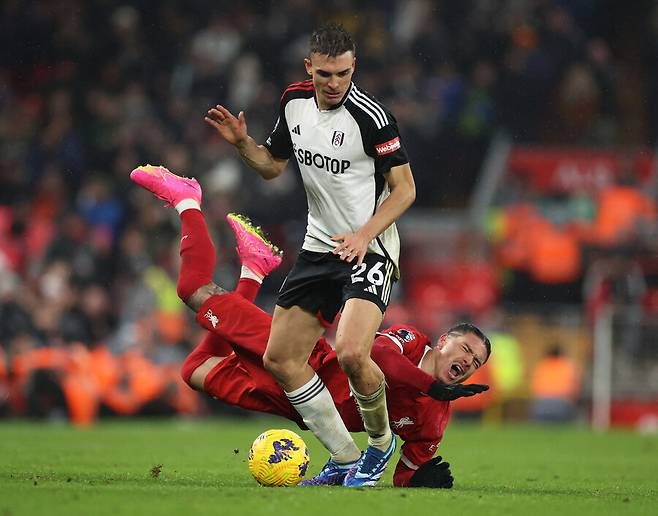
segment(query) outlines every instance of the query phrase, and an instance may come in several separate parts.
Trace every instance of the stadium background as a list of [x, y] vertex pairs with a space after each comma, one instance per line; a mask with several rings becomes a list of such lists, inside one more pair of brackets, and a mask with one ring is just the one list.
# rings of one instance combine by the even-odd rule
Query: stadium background
[[[178, 365], [202, 335], [175, 293], [179, 225], [174, 214], [129, 183], [129, 171], [148, 161], [199, 179], [204, 188], [204, 206], [219, 252], [216, 283], [232, 288], [240, 272], [224, 217], [230, 210], [245, 213], [263, 225], [291, 259], [302, 241], [305, 225], [305, 197], [295, 169], [272, 182], [262, 182], [202, 120], [207, 109], [218, 102], [246, 113], [251, 135], [263, 142], [275, 121], [279, 94], [287, 84], [304, 78], [302, 63], [310, 29], [329, 18], [342, 22], [357, 39], [357, 83], [386, 103], [397, 117], [417, 181], [418, 200], [401, 221], [403, 275], [386, 320], [414, 324], [436, 338], [449, 325], [467, 318], [492, 334], [495, 354], [480, 379], [494, 385], [490, 394], [461, 404], [460, 415], [492, 421], [537, 418], [589, 421], [596, 382], [611, 399], [601, 422], [655, 428], [658, 415], [658, 282], [655, 148], [658, 136], [658, 3], [601, 1], [339, 1], [330, 6], [295, 0], [277, 2], [171, 1], [5, 1], [0, 8], [0, 366], [0, 415], [72, 420], [86, 426], [102, 415], [236, 414], [185, 389], [178, 377]], [[289, 260], [265, 283], [258, 304], [271, 309]], [[608, 360], [596, 367], [596, 331], [608, 336]], [[558, 346], [558, 361], [545, 358]]]

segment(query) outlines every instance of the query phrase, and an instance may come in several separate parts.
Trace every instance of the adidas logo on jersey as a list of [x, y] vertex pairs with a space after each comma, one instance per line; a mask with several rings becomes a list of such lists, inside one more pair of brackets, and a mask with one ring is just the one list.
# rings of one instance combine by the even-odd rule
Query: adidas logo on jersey
[[298, 124], [292, 129], [292, 133], [299, 135], [301, 135], [300, 124]]

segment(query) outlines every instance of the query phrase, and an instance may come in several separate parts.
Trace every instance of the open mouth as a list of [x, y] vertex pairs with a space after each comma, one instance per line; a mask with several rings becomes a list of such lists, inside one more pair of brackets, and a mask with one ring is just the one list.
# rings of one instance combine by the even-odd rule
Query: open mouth
[[455, 380], [459, 378], [464, 375], [464, 370], [462, 366], [461, 365], [457, 363], [453, 363], [450, 368], [448, 372], [449, 377], [453, 380]]

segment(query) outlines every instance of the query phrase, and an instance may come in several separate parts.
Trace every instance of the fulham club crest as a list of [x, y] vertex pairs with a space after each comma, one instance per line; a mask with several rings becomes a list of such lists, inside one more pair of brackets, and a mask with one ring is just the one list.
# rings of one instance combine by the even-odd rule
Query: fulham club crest
[[345, 134], [341, 131], [334, 131], [332, 139], [332, 143], [333, 147], [338, 148], [338, 147], [342, 146], [344, 139]]

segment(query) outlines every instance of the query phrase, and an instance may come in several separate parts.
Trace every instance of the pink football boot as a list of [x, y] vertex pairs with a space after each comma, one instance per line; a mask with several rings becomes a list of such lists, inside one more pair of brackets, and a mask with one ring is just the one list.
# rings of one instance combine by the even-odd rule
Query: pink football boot
[[131, 180], [151, 192], [157, 197], [167, 203], [166, 206], [174, 207], [180, 202], [186, 199], [192, 199], [201, 205], [202, 193], [201, 188], [196, 179], [183, 177], [174, 174], [163, 166], [144, 165], [136, 168], [131, 172], [130, 176]]
[[237, 246], [236, 250], [240, 259], [241, 263], [261, 278], [263, 278], [282, 263], [282, 251], [268, 240], [262, 229], [253, 225], [249, 218], [239, 214], [229, 213], [226, 218], [230, 226], [233, 231], [237, 242]]

